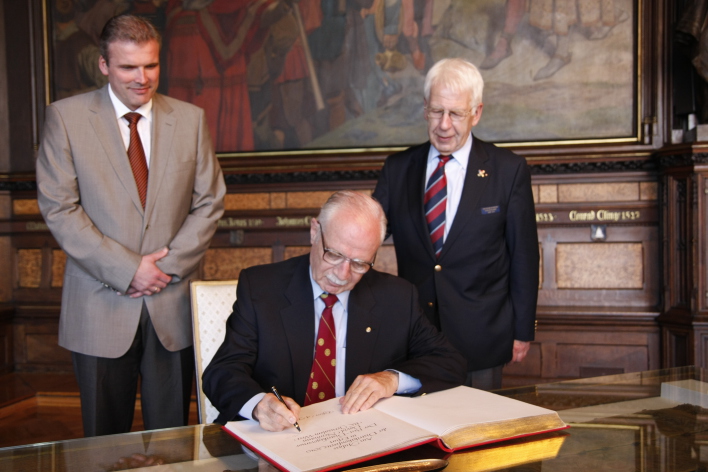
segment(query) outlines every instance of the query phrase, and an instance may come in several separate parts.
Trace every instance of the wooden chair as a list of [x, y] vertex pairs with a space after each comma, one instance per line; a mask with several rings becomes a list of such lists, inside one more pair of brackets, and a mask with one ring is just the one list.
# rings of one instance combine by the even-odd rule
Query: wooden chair
[[198, 400], [198, 414], [200, 423], [213, 423], [219, 413], [202, 391], [202, 374], [212, 359], [225, 337], [226, 321], [232, 311], [232, 307], [236, 299], [236, 289], [238, 280], [227, 280], [225, 281], [194, 281], [190, 282], [194, 343], [196, 378], [196, 388]]

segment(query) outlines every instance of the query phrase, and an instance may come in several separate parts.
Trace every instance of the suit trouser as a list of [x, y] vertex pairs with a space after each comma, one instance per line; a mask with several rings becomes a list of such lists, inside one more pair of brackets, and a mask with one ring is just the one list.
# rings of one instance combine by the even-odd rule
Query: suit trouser
[[79, 385], [84, 433], [86, 437], [129, 432], [132, 427], [138, 381], [140, 376], [142, 413], [145, 429], [148, 430], [187, 425], [194, 372], [193, 347], [173, 352], [163, 347], [153, 327], [146, 305], [143, 303], [140, 322], [133, 343], [124, 355], [116, 359], [93, 356], [72, 352], [75, 373]]
[[[474, 388], [487, 391], [500, 389], [502, 385], [503, 365], [490, 368], [473, 371], [468, 371], [465, 383], [465, 385]], [[440, 332], [441, 330], [440, 315], [438, 310], [439, 304], [436, 302], [434, 311], [429, 319]]]

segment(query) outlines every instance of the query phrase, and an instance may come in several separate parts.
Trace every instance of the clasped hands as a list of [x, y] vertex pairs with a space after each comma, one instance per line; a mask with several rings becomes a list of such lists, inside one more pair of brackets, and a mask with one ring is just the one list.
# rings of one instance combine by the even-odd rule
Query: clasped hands
[[[369, 409], [381, 398], [391, 397], [398, 390], [398, 373], [390, 370], [371, 374], [358, 375], [344, 396], [339, 398], [339, 402], [342, 407], [342, 414], [350, 414]], [[288, 428], [292, 428], [294, 423], [299, 421], [300, 406], [290, 397], [283, 396], [284, 404], [279, 401], [272, 393], [267, 393], [254, 409], [252, 415], [255, 420], [259, 421], [261, 427], [268, 431], [281, 431]]]
[[166, 247], [153, 253], [142, 256], [139, 266], [130, 284], [129, 289], [124, 293], [132, 298], [138, 298], [142, 296], [151, 296], [158, 293], [170, 283], [171, 277], [159, 269], [156, 264], [159, 260], [166, 257], [170, 250]]

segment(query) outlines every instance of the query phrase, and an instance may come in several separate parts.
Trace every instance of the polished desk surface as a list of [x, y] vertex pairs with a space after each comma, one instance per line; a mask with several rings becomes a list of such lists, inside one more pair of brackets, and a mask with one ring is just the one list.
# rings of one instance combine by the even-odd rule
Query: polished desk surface
[[[708, 371], [693, 367], [685, 367], [656, 371], [624, 374], [502, 390], [500, 394], [558, 411], [570, 429], [463, 451], [450, 455], [430, 446], [423, 446], [352, 467], [412, 459], [445, 458], [450, 460], [445, 472], [506, 470], [525, 471], [687, 471], [708, 470]], [[244, 454], [240, 444], [216, 425], [199, 425], [179, 428], [37, 444], [0, 449], [0, 471], [87, 471], [138, 470], [150, 463], [158, 463], [146, 471], [258, 471], [275, 470], [262, 460], [258, 462]], [[689, 380], [707, 383], [690, 382], [690, 388], [679, 382]]]

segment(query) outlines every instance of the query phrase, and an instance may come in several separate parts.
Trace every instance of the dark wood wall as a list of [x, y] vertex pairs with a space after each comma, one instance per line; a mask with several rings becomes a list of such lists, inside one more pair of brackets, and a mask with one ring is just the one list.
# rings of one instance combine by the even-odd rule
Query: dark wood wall
[[[671, 131], [677, 121], [672, 113], [671, 28], [675, 6], [668, 0], [641, 0], [643, 37], [639, 71], [639, 132], [632, 142], [515, 147], [531, 164], [541, 255], [537, 337], [525, 362], [505, 369], [505, 386], [691, 364], [708, 365], [708, 288], [705, 282], [706, 167], [701, 143], [671, 144]], [[33, 169], [45, 99], [42, 0], [15, 1], [0, 0], [0, 261], [0, 370], [70, 370], [70, 355], [56, 344], [62, 272], [66, 258], [48, 231], [38, 212]], [[372, 190], [385, 154], [380, 152], [346, 155], [333, 152], [315, 158], [271, 155], [221, 157], [228, 185], [227, 210], [200, 269], [204, 280], [236, 278], [242, 267], [284, 259], [307, 251], [309, 219], [332, 191], [343, 188]], [[388, 241], [376, 262], [380, 269], [395, 272], [395, 256]]]

